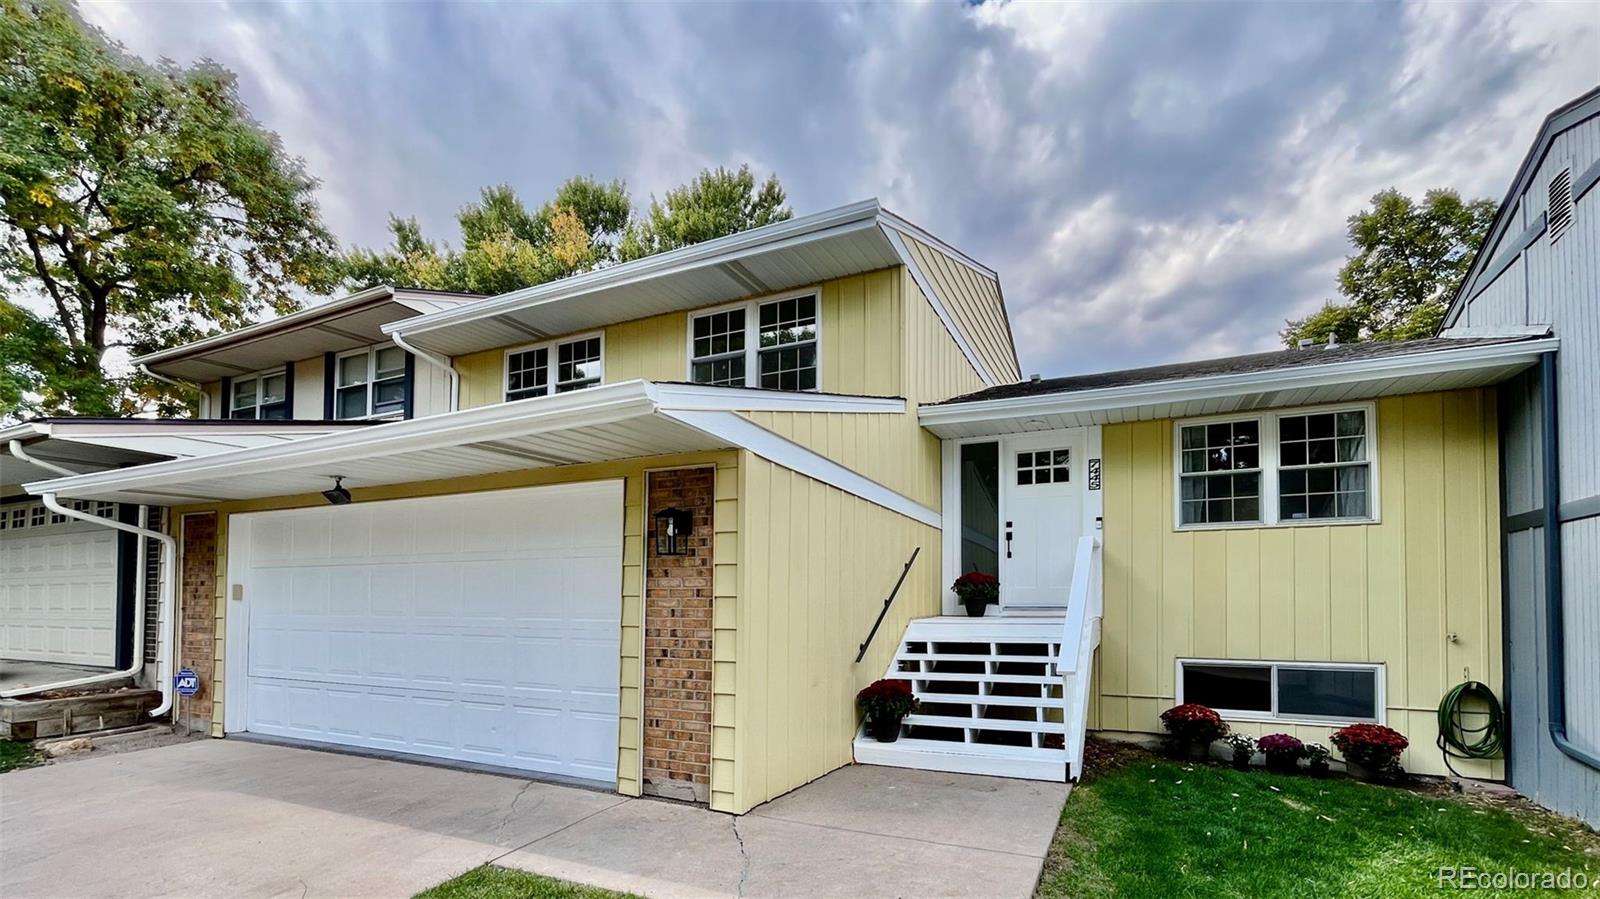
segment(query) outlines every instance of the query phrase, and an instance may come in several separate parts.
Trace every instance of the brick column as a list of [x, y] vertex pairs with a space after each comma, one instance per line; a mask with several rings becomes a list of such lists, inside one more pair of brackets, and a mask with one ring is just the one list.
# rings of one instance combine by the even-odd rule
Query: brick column
[[[711, 750], [713, 519], [715, 495], [715, 469], [710, 467], [648, 473], [644, 653], [644, 793], [704, 803], [708, 801]], [[688, 554], [664, 556], [657, 554], [655, 514], [668, 507], [692, 511], [693, 527]]]
[[200, 692], [194, 697], [174, 697], [175, 706], [181, 703], [181, 723], [186, 720], [198, 734], [209, 734], [211, 729], [216, 626], [217, 546], [217, 517], [214, 513], [184, 515], [180, 524], [182, 545], [179, 630], [177, 668], [192, 668], [200, 677]]

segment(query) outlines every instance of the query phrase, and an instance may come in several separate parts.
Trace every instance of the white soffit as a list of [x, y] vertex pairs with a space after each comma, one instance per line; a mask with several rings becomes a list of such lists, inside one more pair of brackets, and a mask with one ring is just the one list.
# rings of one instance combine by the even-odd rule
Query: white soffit
[[920, 424], [941, 438], [961, 438], [1135, 421], [1193, 417], [1262, 409], [1344, 402], [1388, 396], [1485, 386], [1499, 383], [1537, 363], [1539, 355], [1558, 349], [1556, 337], [1311, 366], [1190, 378], [1104, 388], [921, 407]]

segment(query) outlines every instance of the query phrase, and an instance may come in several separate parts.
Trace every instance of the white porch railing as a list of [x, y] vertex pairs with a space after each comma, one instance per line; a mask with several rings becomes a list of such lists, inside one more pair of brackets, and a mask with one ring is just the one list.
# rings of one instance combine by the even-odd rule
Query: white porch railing
[[1087, 711], [1094, 653], [1099, 644], [1103, 609], [1103, 583], [1100, 540], [1093, 534], [1083, 536], [1077, 544], [1067, 612], [1064, 620], [1057, 671], [1063, 682], [1065, 744], [1070, 778], [1076, 782], [1081, 776], [1086, 736]]

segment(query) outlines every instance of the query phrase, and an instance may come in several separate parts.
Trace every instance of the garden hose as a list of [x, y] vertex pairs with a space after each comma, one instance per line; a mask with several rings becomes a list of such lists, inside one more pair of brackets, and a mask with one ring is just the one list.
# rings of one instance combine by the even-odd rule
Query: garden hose
[[[1450, 763], [1451, 759], [1487, 759], [1499, 757], [1504, 749], [1506, 732], [1503, 709], [1494, 693], [1486, 684], [1476, 681], [1467, 681], [1456, 686], [1446, 693], [1438, 708], [1438, 731], [1437, 746], [1443, 753], [1446, 766], [1457, 776], [1461, 776]], [[1463, 704], [1470, 699], [1480, 700], [1485, 707], [1486, 720], [1481, 727], [1470, 727], [1462, 720]]]

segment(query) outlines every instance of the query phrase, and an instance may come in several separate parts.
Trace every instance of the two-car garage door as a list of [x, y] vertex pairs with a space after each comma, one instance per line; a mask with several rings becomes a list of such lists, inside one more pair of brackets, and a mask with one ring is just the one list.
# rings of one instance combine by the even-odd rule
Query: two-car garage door
[[620, 480], [231, 516], [230, 523], [226, 729], [477, 762], [608, 782], [616, 776], [624, 489]]

